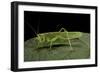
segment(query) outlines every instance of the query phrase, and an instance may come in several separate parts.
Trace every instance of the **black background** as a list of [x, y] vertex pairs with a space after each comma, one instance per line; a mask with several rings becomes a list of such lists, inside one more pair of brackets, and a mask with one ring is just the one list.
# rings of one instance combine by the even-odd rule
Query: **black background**
[[36, 37], [35, 31], [38, 35], [38, 33], [48, 32], [59, 31], [62, 27], [67, 29], [69, 31], [78, 31], [90, 33], [90, 14], [83, 14], [67, 13], [61, 13], [45, 12], [38, 12], [24, 11], [24, 41], [28, 40], [29, 39], [34, 37], [35, 35]]

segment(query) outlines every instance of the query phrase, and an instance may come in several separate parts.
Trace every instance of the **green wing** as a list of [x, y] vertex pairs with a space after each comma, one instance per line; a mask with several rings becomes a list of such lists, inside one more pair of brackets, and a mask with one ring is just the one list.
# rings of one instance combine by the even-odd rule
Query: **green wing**
[[[61, 36], [65, 38], [67, 38], [66, 33], [67, 32], [47, 32], [49, 33], [44, 33], [38, 34], [40, 37], [44, 36], [51, 39], [57, 36]], [[78, 38], [82, 36], [82, 32], [68, 32], [69, 39], [73, 39]]]
[[[59, 38], [52, 43], [53, 47], [55, 45], [69, 45], [68, 39], [67, 39], [69, 36], [69, 40], [73, 40], [82, 36], [82, 33], [80, 32], [68, 32], [68, 37], [66, 36], [66, 32], [47, 32], [49, 33], [44, 33], [38, 34], [42, 40], [43, 37], [45, 37], [45, 41], [43, 42], [38, 42], [40, 41], [36, 39], [39, 37], [35, 37], [34, 39], [38, 45], [37, 47], [40, 48], [45, 47], [49, 47], [51, 42], [49, 41], [48, 43], [48, 38], [50, 40], [51, 38], [51, 40], [56, 37], [59, 36], [63, 38], [64, 39]], [[66, 43], [65, 44], [65, 42], [66, 42]]]

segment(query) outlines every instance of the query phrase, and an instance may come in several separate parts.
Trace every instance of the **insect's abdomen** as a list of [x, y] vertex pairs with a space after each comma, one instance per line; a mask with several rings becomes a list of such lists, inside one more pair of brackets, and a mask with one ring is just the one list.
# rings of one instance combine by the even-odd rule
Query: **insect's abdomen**
[[80, 32], [68, 32], [68, 35], [69, 39], [73, 39], [78, 38], [82, 36], [82, 33]]

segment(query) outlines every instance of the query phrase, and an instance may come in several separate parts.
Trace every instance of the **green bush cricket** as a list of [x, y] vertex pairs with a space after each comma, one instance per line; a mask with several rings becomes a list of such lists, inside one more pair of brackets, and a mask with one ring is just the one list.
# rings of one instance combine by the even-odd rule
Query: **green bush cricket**
[[[53, 32], [41, 33], [37, 34], [34, 30], [31, 25], [29, 25], [33, 32], [34, 31], [36, 35], [37, 36], [33, 38], [37, 41], [37, 47], [35, 48], [38, 48], [48, 46], [48, 43], [51, 50], [52, 48], [52, 46], [55, 45], [64, 44], [68, 44], [70, 48], [70, 50], [73, 50], [72, 43], [71, 45], [71, 40], [75, 39], [79, 39], [80, 40], [79, 38], [82, 36], [82, 32], [77, 31], [79, 32], [76, 31], [72, 32], [68, 32], [65, 28], [61, 28], [58, 32]], [[83, 40], [82, 42], [87, 45]], [[68, 43], [65, 42], [66, 40], [67, 42]], [[46, 44], [46, 45], [43, 44], [47, 43]]]
[[[38, 34], [36, 35], [38, 36], [34, 38], [39, 41], [37, 42], [40, 43], [49, 43], [50, 49], [52, 48], [52, 44], [53, 46], [55, 41], [57, 46], [57, 41], [60, 45], [61, 44], [63, 43], [59, 43], [63, 40], [67, 40], [70, 47], [70, 50], [73, 50], [71, 43], [71, 39], [75, 39], [81, 37], [82, 35], [82, 33], [80, 32], [68, 32], [65, 28], [61, 28], [59, 32], [50, 32]], [[38, 48], [39, 46], [41, 44], [38, 44]], [[64, 43], [65, 43], [65, 42], [64, 41]]]

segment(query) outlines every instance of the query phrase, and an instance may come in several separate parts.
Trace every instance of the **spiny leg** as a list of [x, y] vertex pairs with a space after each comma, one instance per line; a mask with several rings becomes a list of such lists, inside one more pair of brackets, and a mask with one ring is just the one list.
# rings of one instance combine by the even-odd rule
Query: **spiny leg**
[[68, 42], [71, 50], [73, 50], [71, 42], [69, 37], [68, 32], [65, 28], [61, 28], [59, 32], [65, 31], [67, 35]]
[[73, 50], [72, 46], [68, 33], [68, 31], [66, 31], [67, 35], [68, 43], [69, 41], [70, 50]]
[[50, 50], [52, 47], [52, 43], [54, 42], [50, 42]]
[[59, 31], [59, 32], [66, 31], [66, 29], [65, 28], [61, 28]]
[[57, 40], [59, 37], [57, 35], [56, 37], [50, 40], [50, 50], [52, 47], [53, 42]]

